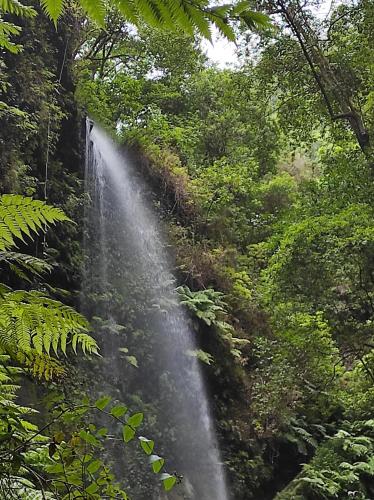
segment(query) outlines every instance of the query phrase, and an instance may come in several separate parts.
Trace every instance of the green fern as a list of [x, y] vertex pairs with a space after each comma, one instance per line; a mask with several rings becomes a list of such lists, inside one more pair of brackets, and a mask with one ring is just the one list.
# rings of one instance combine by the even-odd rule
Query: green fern
[[299, 419], [292, 419], [290, 420], [289, 429], [283, 436], [287, 441], [296, 445], [297, 449], [300, 454], [307, 455], [312, 450], [317, 449], [318, 443], [314, 436], [305, 428], [306, 424], [303, 420]]
[[46, 204], [45, 202], [26, 197], [19, 195], [7, 194], [0, 197], [0, 251], [7, 250], [15, 246], [15, 242], [14, 237], [24, 241], [24, 236], [32, 237], [32, 233], [36, 234], [41, 231], [45, 231], [47, 227], [61, 221], [68, 221], [70, 220], [61, 209]]
[[41, 276], [43, 274], [51, 271], [53, 267], [52, 265], [41, 259], [28, 255], [16, 252], [7, 251], [5, 252], [0, 252], [0, 265], [4, 263], [8, 265], [11, 270], [15, 272], [18, 276], [27, 281], [29, 281], [29, 277], [24, 273], [28, 273], [31, 275]]
[[[16, 394], [20, 387], [15, 381], [18, 377], [24, 373], [20, 367], [13, 366], [9, 364], [11, 360], [10, 356], [4, 354], [0, 354], [0, 442], [6, 439], [14, 436], [17, 440], [21, 431], [35, 430], [35, 426], [25, 420], [26, 416], [37, 412], [30, 408], [19, 405], [15, 402]], [[15, 426], [11, 433], [7, 426], [13, 423], [13, 418]], [[2, 415], [6, 414], [7, 419], [3, 419]], [[17, 426], [20, 429], [17, 431]]]
[[[215, 25], [224, 36], [231, 40], [235, 40], [235, 34], [229, 23], [230, 19], [237, 19], [241, 17], [253, 29], [268, 26], [268, 18], [263, 14], [251, 11], [249, 1], [240, 2], [239, 7], [232, 4], [211, 7], [207, 0], [114, 0], [113, 4], [117, 7], [126, 20], [134, 24], [144, 23], [162, 29], [181, 30], [186, 33], [193, 34], [195, 30], [204, 37], [210, 39], [210, 25]], [[80, 0], [80, 4], [89, 17], [103, 27], [104, 24], [106, 9], [110, 4], [106, 4], [101, 0]], [[66, 0], [40, 0], [43, 10], [55, 24], [67, 4]]]
[[11, 23], [4, 21], [0, 16], [0, 47], [5, 49], [12, 53], [17, 53], [21, 50], [21, 46], [16, 44], [11, 41], [11, 37], [15, 35], [19, 35], [21, 31], [21, 28]]
[[20, 17], [29, 18], [36, 16], [36, 11], [31, 7], [22, 5], [18, 0], [0, 0], [0, 48], [3, 48], [13, 53], [17, 53], [21, 50], [21, 46], [16, 44], [11, 40], [13, 36], [19, 35], [21, 28], [13, 23], [5, 21], [3, 18], [4, 14], [13, 14]]
[[180, 303], [185, 306], [201, 320], [209, 326], [215, 324], [219, 319], [219, 315], [225, 314], [225, 307], [226, 305], [223, 300], [223, 294], [212, 289], [207, 289], [199, 291], [192, 291], [186, 286], [179, 286], [176, 290], [180, 297]]
[[44, 379], [47, 381], [59, 379], [63, 378], [66, 374], [66, 369], [62, 362], [44, 353], [40, 354], [34, 350], [30, 350], [26, 352], [19, 351], [17, 354], [17, 360], [25, 372], [35, 378]]
[[80, 0], [80, 3], [83, 9], [88, 15], [92, 19], [99, 25], [103, 26], [105, 21], [106, 7], [104, 0]]
[[[374, 475], [374, 428], [373, 421], [342, 422], [343, 427], [332, 436], [325, 439], [318, 445], [314, 456], [308, 464], [304, 464], [301, 472], [289, 484], [285, 489], [276, 496], [276, 500], [291, 500], [307, 498], [350, 498], [355, 490], [358, 498], [371, 498], [367, 486], [371, 482]], [[301, 427], [293, 427], [301, 438], [310, 442], [309, 436], [305, 432], [304, 428], [300, 434]]]
[[17, 367], [13, 367], [7, 366], [10, 360], [9, 356], [4, 354], [0, 354], [0, 408], [13, 405], [13, 401], [16, 396], [16, 392], [20, 387], [14, 383], [14, 378], [23, 371]]
[[[88, 335], [88, 324], [84, 317], [71, 308], [36, 291], [13, 291], [4, 285], [0, 285], [0, 352], [5, 352], [22, 365], [31, 374], [36, 377], [49, 379], [63, 376], [65, 372], [63, 364], [50, 355], [51, 351], [57, 356], [60, 350], [66, 356], [68, 345], [76, 353], [79, 346], [84, 353], [97, 354], [98, 348], [94, 339]], [[24, 241], [24, 237], [32, 238], [36, 234], [58, 221], [66, 221], [70, 220], [61, 209], [50, 206], [41, 201], [16, 195], [2, 195], [0, 199], [0, 264], [5, 262], [20, 278], [29, 280], [28, 274], [37, 276], [51, 270], [51, 266], [43, 260], [11, 250], [15, 245], [16, 239]]]
[[0, 11], [4, 13], [12, 14], [23, 17], [29, 18], [34, 17], [36, 13], [35, 9], [29, 6], [22, 5], [18, 0], [0, 0]]
[[[237, 4], [229, 4], [210, 7], [208, 0], [113, 0], [112, 3], [127, 21], [136, 25], [145, 24], [164, 30], [182, 31], [191, 35], [196, 31], [204, 38], [211, 39], [211, 26], [215, 26], [223, 35], [230, 40], [235, 41], [235, 33], [229, 21], [240, 19], [252, 29], [266, 28], [270, 26], [269, 19], [265, 14], [252, 11], [250, 3], [246, 1], [242, 1]], [[11, 41], [12, 36], [18, 35], [22, 31], [20, 27], [3, 20], [2, 15], [9, 13], [24, 17], [32, 17], [37, 13], [32, 7], [24, 6], [17, 0], [0, 0], [0, 47], [15, 53], [21, 50], [21, 46]], [[111, 5], [103, 0], [79, 0], [80, 5], [89, 17], [100, 26], [104, 27], [107, 10]], [[67, 5], [67, 0], [39, 0], [43, 10], [56, 26]]]
[[67, 346], [70, 342], [75, 353], [79, 345], [85, 353], [97, 353], [97, 343], [87, 334], [88, 324], [84, 317], [71, 308], [57, 301], [44, 296], [37, 292], [14, 291], [3, 294], [0, 304], [0, 347], [11, 355], [26, 354], [34, 350], [40, 355], [45, 354], [50, 354], [51, 350], [57, 355], [59, 350], [66, 354]]
[[63, 11], [65, 2], [63, 1], [65, 0], [40, 0], [40, 3], [44, 11], [47, 15], [53, 21], [55, 25], [57, 24], [57, 20], [61, 15]]

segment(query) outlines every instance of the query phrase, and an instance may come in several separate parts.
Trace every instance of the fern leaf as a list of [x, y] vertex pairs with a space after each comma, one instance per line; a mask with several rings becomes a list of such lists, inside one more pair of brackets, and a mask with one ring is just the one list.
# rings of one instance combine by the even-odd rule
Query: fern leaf
[[186, 33], [193, 36], [194, 30], [194, 26], [188, 14], [186, 9], [184, 0], [178, 1], [180, 0], [170, 1], [169, 3], [171, 10], [172, 15], [175, 21], [176, 25], [180, 27]]
[[39, 276], [43, 274], [52, 270], [52, 266], [46, 262], [38, 258], [28, 255], [10, 251], [4, 252], [0, 252], [0, 263], [4, 262], [10, 266], [12, 266], [12, 269], [20, 268], [25, 271], [30, 273], [30, 274]]
[[216, 14], [213, 10], [208, 16], [211, 21], [218, 29], [222, 35], [226, 38], [231, 41], [235, 41], [236, 40], [236, 36], [233, 30], [233, 29], [228, 22], [227, 18], [221, 16]]
[[259, 30], [269, 28], [273, 28], [269, 17], [263, 13], [257, 12], [251, 10], [247, 10], [240, 13], [240, 17], [247, 25], [251, 29], [255, 29]]
[[[34, 348], [37, 353], [37, 354], [42, 355], [43, 351], [43, 347], [47, 353], [48, 355], [49, 353], [49, 349], [47, 339], [48, 339], [48, 335], [43, 335], [43, 330], [39, 327], [32, 336], [32, 343]], [[46, 347], [47, 344], [48, 350]]]
[[163, 27], [171, 31], [175, 31], [175, 21], [171, 13], [171, 10], [167, 0], [163, 1], [165, 2], [158, 2], [157, 5], [160, 15], [161, 20], [162, 18], [162, 23]]
[[7, 194], [0, 197], [0, 250], [4, 251], [15, 245], [14, 238], [23, 239], [23, 235], [30, 237], [31, 232], [36, 233], [40, 230], [44, 230], [50, 225], [60, 221], [71, 221], [60, 208], [54, 207], [48, 205], [42, 201], [16, 195]]
[[201, 15], [201, 12], [197, 10], [194, 6], [186, 4], [186, 9], [193, 25], [197, 28], [200, 34], [210, 41], [212, 41], [210, 28], [209, 21], [205, 17]]
[[114, 0], [114, 2], [117, 7], [119, 11], [124, 17], [126, 19], [130, 22], [136, 25], [139, 23], [139, 16], [135, 4], [133, 0]]
[[0, 0], [0, 11], [18, 16], [27, 18], [31, 18], [35, 16], [36, 12], [34, 8], [29, 6], [22, 5], [18, 0]]
[[[73, 309], [57, 301], [44, 296], [37, 292], [13, 291], [11, 292], [4, 292], [0, 304], [0, 347], [17, 361], [21, 358], [26, 360], [30, 353], [35, 353], [40, 357], [48, 356], [51, 348], [57, 357], [60, 349], [65, 355], [68, 342], [69, 340], [75, 353], [78, 345], [85, 354], [98, 354], [98, 347], [95, 340], [88, 333], [88, 321]], [[42, 364], [35, 368], [35, 375], [40, 376]]]
[[84, 10], [92, 20], [94, 20], [100, 27], [104, 27], [105, 23], [106, 6], [103, 0], [80, 0], [80, 3]]
[[57, 21], [61, 14], [63, 10], [64, 6], [64, 0], [40, 0], [41, 5], [44, 11], [49, 18], [53, 21], [56, 26], [57, 22]]
[[23, 366], [25, 371], [36, 378], [50, 380], [64, 377], [66, 374], [66, 369], [60, 361], [44, 353], [41, 354], [31, 349], [28, 353], [18, 353], [17, 360]]
[[21, 46], [11, 41], [11, 35], [18, 35], [21, 31], [20, 27], [8, 22], [4, 21], [0, 15], [0, 48], [3, 48], [8, 51], [12, 53], [17, 53], [21, 51]]
[[143, 18], [148, 25], [155, 27], [160, 27], [162, 24], [162, 18], [160, 17], [160, 13], [157, 7], [156, 2], [152, 2], [152, 0], [136, 0], [136, 5], [138, 12]]

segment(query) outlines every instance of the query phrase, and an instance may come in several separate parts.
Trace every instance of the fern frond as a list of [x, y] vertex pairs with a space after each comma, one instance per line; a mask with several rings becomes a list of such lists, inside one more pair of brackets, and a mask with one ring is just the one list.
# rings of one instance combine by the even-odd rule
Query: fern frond
[[162, 2], [157, 2], [157, 7], [159, 11], [162, 22], [164, 28], [171, 31], [175, 30], [175, 20], [172, 15], [172, 11], [170, 5], [171, 2], [172, 4], [172, 0], [166, 0]]
[[[235, 40], [235, 34], [228, 21], [231, 16], [236, 18], [240, 17], [251, 27], [262, 27], [267, 23], [267, 17], [259, 13], [249, 10], [249, 2], [241, 2], [237, 8], [232, 4], [210, 7], [208, 1], [202, 0], [114, 0], [114, 3], [125, 19], [136, 25], [142, 22], [161, 29], [182, 30], [192, 36], [196, 29], [199, 34], [211, 40], [210, 25], [215, 25], [224, 36], [231, 40]], [[80, 0], [81, 5], [89, 17], [101, 25], [103, 25], [105, 14], [105, 4], [103, 0]], [[65, 6], [65, 0], [40, 0], [43, 9], [50, 18], [56, 23]]]
[[60, 361], [44, 353], [41, 353], [31, 350], [26, 353], [19, 352], [17, 356], [18, 362], [23, 366], [25, 371], [35, 378], [44, 379], [48, 381], [55, 379], [62, 379], [66, 374], [66, 368]]
[[[6, 251], [8, 252], [0, 252], [0, 264], [5, 263], [11, 267], [11, 269], [18, 273], [20, 270], [25, 271], [33, 275], [39, 276], [52, 270], [52, 265], [38, 258], [25, 254], [14, 252]], [[27, 277], [24, 273], [22, 276], [23, 278]]]
[[194, 6], [186, 4], [186, 9], [190, 19], [192, 23], [197, 29], [200, 34], [210, 41], [211, 41], [211, 33], [210, 24], [208, 20], [203, 16], [201, 16], [201, 12], [197, 10]]
[[246, 24], [250, 29], [255, 30], [253, 29], [259, 30], [273, 28], [270, 19], [267, 15], [262, 13], [249, 10], [245, 10], [244, 12], [240, 13], [240, 17]]
[[17, 376], [20, 370], [17, 368], [9, 366], [10, 356], [2, 354], [0, 356], [0, 407], [9, 407], [13, 405], [13, 400], [16, 396], [16, 392], [20, 387], [14, 383], [14, 377]]
[[103, 0], [80, 0], [80, 4], [89, 17], [96, 22], [99, 26], [104, 27], [105, 23], [106, 6]]
[[126, 19], [130, 22], [136, 25], [139, 23], [139, 18], [137, 9], [134, 0], [114, 0], [114, 2], [117, 7], [119, 11], [123, 16]]
[[61, 221], [71, 221], [60, 208], [47, 205], [45, 202], [18, 195], [7, 194], [0, 197], [0, 251], [4, 251], [15, 245], [14, 237], [23, 240], [24, 235], [31, 237], [32, 233], [36, 233], [41, 230], [45, 230], [49, 226]]
[[36, 12], [34, 8], [29, 6], [22, 5], [18, 0], [0, 0], [0, 10], [4, 13], [14, 14], [14, 15], [23, 17], [27, 18], [31, 18], [35, 16]]
[[168, 2], [172, 16], [174, 20], [176, 29], [180, 28], [186, 33], [193, 36], [194, 30], [194, 25], [191, 20], [189, 16], [185, 7], [186, 2], [183, 0], [172, 0]]
[[212, 11], [208, 16], [211, 21], [218, 29], [221, 34], [226, 38], [231, 41], [235, 41], [236, 40], [236, 36], [233, 29], [230, 25], [227, 18], [216, 14], [217, 13]]
[[77, 333], [73, 335], [72, 340], [72, 346], [75, 353], [77, 348], [77, 344], [81, 346], [83, 352], [85, 355], [87, 351], [89, 353], [93, 353], [97, 354], [98, 353], [97, 349], [97, 345], [95, 340], [92, 337], [85, 333]]
[[12, 53], [17, 53], [21, 51], [21, 46], [11, 41], [11, 36], [18, 35], [21, 31], [20, 27], [8, 22], [4, 21], [0, 15], [0, 48], [3, 48], [8, 51]]
[[58, 19], [62, 13], [62, 12], [64, 8], [65, 1], [63, 0], [40, 0], [40, 3], [43, 9], [46, 14], [54, 23], [56, 25]]
[[85, 318], [73, 309], [57, 301], [44, 296], [37, 292], [13, 291], [4, 293], [0, 302], [0, 348], [15, 359], [19, 360], [36, 354], [41, 357], [45, 355], [49, 356], [51, 348], [56, 356], [60, 350], [65, 354], [70, 343], [75, 353], [78, 345], [84, 353], [93, 354], [98, 354], [98, 347], [95, 340], [87, 333], [89, 325]]
[[152, 0], [136, 0], [137, 8], [138, 12], [143, 18], [146, 23], [151, 26], [155, 27], [159, 27], [164, 22], [157, 7], [157, 2], [153, 2]]

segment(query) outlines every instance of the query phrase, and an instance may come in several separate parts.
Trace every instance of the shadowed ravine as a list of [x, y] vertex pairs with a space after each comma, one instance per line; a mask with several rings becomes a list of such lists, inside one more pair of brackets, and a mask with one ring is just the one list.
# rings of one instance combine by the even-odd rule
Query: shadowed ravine
[[[102, 360], [106, 391], [126, 399], [129, 393], [137, 393], [143, 401], [156, 407], [158, 426], [161, 436], [165, 435], [165, 450], [175, 458], [173, 464], [184, 479], [177, 488], [182, 496], [175, 497], [199, 500], [228, 500], [225, 477], [201, 372], [196, 358], [187, 353], [195, 349], [194, 335], [185, 313], [178, 303], [174, 279], [171, 273], [171, 264], [157, 219], [147, 199], [147, 187], [134, 170], [129, 161], [102, 130], [95, 125], [87, 132], [86, 191], [89, 201], [86, 213], [85, 250], [86, 254], [85, 277], [83, 287], [84, 307], [91, 317], [99, 316], [108, 329], [116, 332], [101, 336], [100, 341], [104, 357], [111, 362], [106, 365]], [[139, 367], [128, 369], [118, 349], [121, 345], [129, 349], [129, 354], [135, 353]]]

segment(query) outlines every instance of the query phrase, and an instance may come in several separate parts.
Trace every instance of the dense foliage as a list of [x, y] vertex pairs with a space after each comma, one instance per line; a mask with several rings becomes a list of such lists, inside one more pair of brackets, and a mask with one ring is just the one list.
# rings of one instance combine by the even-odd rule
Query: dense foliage
[[[374, 7], [370, 0], [333, 5], [325, 19], [318, 15], [313, 5], [281, 0], [258, 3], [259, 9], [271, 17], [271, 27], [262, 16], [238, 19], [248, 5], [225, 7], [214, 22], [229, 37], [236, 34], [240, 64], [223, 69], [210, 64], [203, 52], [200, 36], [209, 37], [208, 24], [213, 14], [205, 3], [188, 3], [188, 19], [181, 13], [185, 4], [180, 1], [168, 20], [166, 6], [175, 2], [116, 2], [103, 9], [101, 2], [79, 2], [92, 20], [87, 20], [78, 5], [67, 6], [57, 32], [40, 11], [35, 22], [36, 7], [23, 7], [13, 0], [0, 5], [7, 17], [0, 25], [0, 44], [4, 49], [0, 107], [1, 189], [44, 197], [46, 150], [50, 156], [49, 197], [75, 218], [84, 204], [74, 153], [65, 151], [72, 144], [69, 130], [78, 130], [75, 105], [99, 122], [131, 150], [154, 192], [154, 199], [174, 247], [180, 299], [189, 314], [199, 345], [191, 354], [200, 360], [210, 385], [221, 445], [234, 499], [268, 498], [291, 499], [373, 498], [374, 308], [373, 144], [374, 108]], [[21, 371], [48, 378], [67, 369], [49, 351], [69, 350], [68, 335], [88, 351], [96, 351], [96, 343], [87, 334], [86, 320], [44, 292], [27, 289], [26, 277], [48, 271], [52, 255], [60, 255], [67, 275], [79, 276], [79, 230], [50, 234], [49, 262], [25, 255], [12, 247], [15, 238], [43, 228], [45, 224], [65, 218], [63, 212], [27, 198], [3, 197], [0, 205], [1, 231], [0, 240], [1, 260], [9, 283], [22, 283], [22, 292], [1, 288], [0, 320], [1, 376], [8, 413], [11, 406], [16, 430], [10, 432], [4, 423], [2, 447], [8, 454], [15, 431], [20, 442], [38, 433], [30, 422], [25, 426], [17, 415], [27, 410], [13, 403], [15, 379]], [[47, 468], [76, 451], [92, 476], [107, 469], [99, 457], [86, 460], [81, 440], [93, 448], [106, 434], [91, 426], [77, 442], [74, 427], [82, 416], [75, 401], [64, 437], [52, 433], [43, 438], [45, 474], [64, 472]], [[7, 473], [16, 488], [39, 487], [27, 470], [36, 464], [16, 446]], [[125, 355], [134, 370], [145, 351], [135, 331]], [[55, 22], [63, 9], [63, 1], [54, 12], [49, 2], [41, 4]], [[42, 334], [46, 322], [58, 325], [51, 338]], [[73, 290], [77, 282], [60, 274], [55, 277]], [[23, 34], [17, 39], [16, 17], [22, 16]], [[8, 213], [19, 202], [21, 214], [9, 219]], [[30, 66], [30, 54], [38, 58], [39, 72]], [[137, 289], [124, 307], [136, 307]], [[88, 494], [105, 495], [94, 485]], [[159, 30], [171, 24], [184, 30]], [[111, 479], [114, 495], [122, 488]], [[176, 477], [165, 476], [167, 489]], [[31, 226], [28, 208], [36, 218]], [[162, 421], [151, 429], [158, 434]], [[9, 269], [18, 275], [9, 279]], [[83, 403], [85, 410], [96, 404]]]

